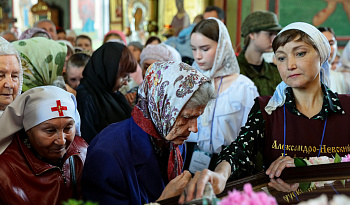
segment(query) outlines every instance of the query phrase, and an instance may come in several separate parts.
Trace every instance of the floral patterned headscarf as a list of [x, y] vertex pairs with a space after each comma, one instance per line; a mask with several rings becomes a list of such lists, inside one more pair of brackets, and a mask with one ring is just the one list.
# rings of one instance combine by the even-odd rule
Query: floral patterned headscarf
[[[165, 139], [173, 126], [179, 114], [182, 109], [192, 96], [195, 91], [204, 83], [211, 80], [192, 67], [184, 63], [171, 61], [169, 62], [158, 62], [151, 65], [146, 72], [144, 80], [138, 91], [139, 99], [138, 103], [135, 107], [133, 113], [135, 109], [140, 111], [143, 113], [143, 117], [151, 121], [156, 131], [156, 134], [152, 133], [152, 130], [146, 127], [145, 123], [135, 121], [141, 128], [149, 134], [159, 139]], [[171, 143], [168, 167], [168, 177], [170, 181], [182, 172], [183, 161], [178, 146]]]
[[26, 91], [31, 88], [46, 85], [52, 85], [54, 80], [56, 80], [58, 76], [62, 75], [63, 68], [67, 51], [67, 47], [64, 43], [60, 43], [53, 40], [42, 37], [35, 37], [33, 38], [16, 41], [12, 43], [16, 50], [19, 52], [21, 60], [23, 71], [23, 86], [22, 90]]

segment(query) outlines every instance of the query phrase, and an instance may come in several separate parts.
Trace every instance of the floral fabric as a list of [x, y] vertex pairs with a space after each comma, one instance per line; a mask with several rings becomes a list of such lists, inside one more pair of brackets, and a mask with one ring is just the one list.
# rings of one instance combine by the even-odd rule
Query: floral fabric
[[[151, 65], [146, 72], [144, 80], [138, 91], [139, 99], [138, 104], [134, 107], [143, 113], [143, 117], [149, 120], [151, 124], [153, 124], [155, 130], [154, 131], [151, 126], [146, 123], [138, 121], [135, 117], [135, 108], [133, 114], [136, 123], [146, 132], [156, 138], [165, 140], [165, 138], [168, 134], [173, 126], [179, 114], [182, 109], [192, 96], [194, 92], [198, 89], [200, 85], [210, 80], [198, 71], [190, 66], [184, 63], [169, 61], [171, 62], [158, 62]], [[168, 167], [168, 177], [170, 181], [172, 179], [181, 173], [183, 164], [182, 158], [179, 150], [177, 146], [170, 143], [170, 153]], [[154, 134], [155, 132], [159, 134]]]
[[23, 86], [22, 90], [26, 91], [31, 88], [46, 85], [52, 85], [54, 80], [56, 80], [58, 76], [62, 75], [63, 68], [67, 51], [67, 46], [63, 43], [59, 43], [53, 40], [42, 37], [35, 37], [33, 38], [16, 41], [12, 43], [15, 48], [19, 53], [21, 60], [23, 71]]

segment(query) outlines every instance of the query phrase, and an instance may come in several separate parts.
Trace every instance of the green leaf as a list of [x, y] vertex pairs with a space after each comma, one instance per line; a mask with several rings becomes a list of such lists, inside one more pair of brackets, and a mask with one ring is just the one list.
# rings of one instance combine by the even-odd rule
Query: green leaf
[[303, 159], [296, 157], [294, 159], [294, 163], [296, 167], [300, 167], [307, 166], [307, 164]]
[[345, 187], [345, 180], [340, 180], [343, 185], [344, 189]]
[[299, 188], [303, 191], [301, 192], [305, 192], [310, 188], [311, 182], [301, 182], [303, 183], [299, 183]]
[[341, 158], [338, 154], [337, 152], [335, 155], [334, 163], [340, 163], [341, 162]]

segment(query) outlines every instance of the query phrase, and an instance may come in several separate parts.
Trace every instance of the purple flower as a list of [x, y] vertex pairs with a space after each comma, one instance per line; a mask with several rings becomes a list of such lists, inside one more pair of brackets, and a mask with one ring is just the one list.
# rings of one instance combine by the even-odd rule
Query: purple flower
[[341, 162], [350, 162], [350, 154], [349, 154], [347, 155], [346, 155], [343, 157], [342, 158]]

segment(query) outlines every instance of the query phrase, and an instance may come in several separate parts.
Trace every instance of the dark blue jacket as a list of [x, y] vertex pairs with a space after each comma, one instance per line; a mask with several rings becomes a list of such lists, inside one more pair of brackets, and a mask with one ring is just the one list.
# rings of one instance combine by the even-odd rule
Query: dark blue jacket
[[[165, 186], [160, 170], [153, 146], [147, 133], [142, 130], [134, 121], [132, 118], [120, 122], [112, 124], [103, 130], [91, 143], [89, 147], [82, 178], [82, 188], [85, 199], [103, 204], [116, 204], [120, 205], [125, 204], [143, 204], [156, 201], [160, 196]], [[184, 147], [180, 145], [180, 149], [184, 158]]]

